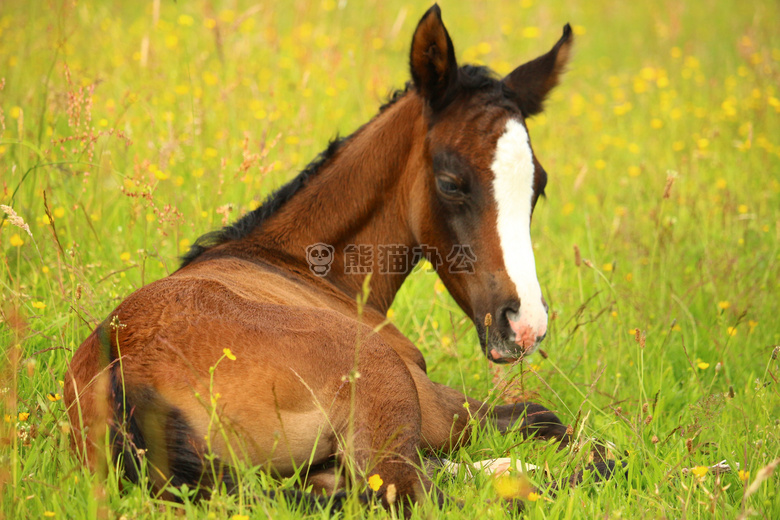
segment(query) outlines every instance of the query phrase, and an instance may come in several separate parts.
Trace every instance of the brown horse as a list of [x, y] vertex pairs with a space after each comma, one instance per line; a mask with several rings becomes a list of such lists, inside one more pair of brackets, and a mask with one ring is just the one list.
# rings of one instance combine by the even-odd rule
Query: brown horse
[[[331, 460], [353, 468], [353, 475], [380, 475], [371, 482], [385, 505], [399, 499], [417, 501], [432, 486], [420, 468], [419, 450], [449, 450], [466, 440], [474, 420], [508, 430], [569, 442], [565, 426], [546, 408], [529, 402], [492, 408], [430, 379], [420, 350], [386, 319], [386, 313], [408, 273], [421, 258], [429, 258], [454, 299], [475, 323], [483, 350], [491, 361], [505, 363], [532, 353], [546, 334], [547, 310], [537, 279], [530, 235], [530, 218], [548, 177], [532, 151], [524, 119], [539, 113], [546, 96], [556, 84], [569, 55], [572, 38], [568, 24], [552, 50], [500, 79], [483, 67], [457, 65], [452, 43], [436, 5], [423, 16], [413, 36], [410, 59], [412, 81], [371, 120], [348, 138], [333, 143], [302, 173], [233, 225], [199, 238], [178, 271], [133, 293], [88, 337], [73, 357], [64, 391], [77, 452], [94, 468], [98, 465], [108, 424], [115, 458], [122, 458], [129, 479], [139, 479], [137, 461], [145, 457], [152, 486], [159, 491], [184, 483], [206, 490], [232, 481], [231, 467], [239, 460], [268, 467], [275, 475], [287, 476], [307, 467], [307, 483], [332, 492], [344, 483], [325, 463]], [[367, 273], [371, 273], [368, 298], [359, 299]]]

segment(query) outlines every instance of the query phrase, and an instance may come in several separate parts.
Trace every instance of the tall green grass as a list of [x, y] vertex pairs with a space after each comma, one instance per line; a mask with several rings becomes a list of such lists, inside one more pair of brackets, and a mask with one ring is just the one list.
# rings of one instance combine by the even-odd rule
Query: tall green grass
[[[535, 153], [550, 175], [547, 198], [537, 206], [533, 227], [539, 277], [553, 317], [544, 349], [548, 355], [515, 367], [491, 366], [480, 351], [473, 328], [431, 272], [414, 274], [398, 295], [390, 318], [424, 351], [432, 377], [476, 397], [501, 402], [527, 397], [547, 405], [573, 426], [580, 441], [595, 437], [615, 443], [614, 454], [628, 463], [627, 476], [526, 502], [526, 515], [534, 518], [657, 517], [780, 517], [777, 472], [761, 484], [762, 469], [780, 457], [779, 361], [771, 355], [779, 343], [780, 202], [780, 5], [773, 1], [564, 3], [527, 1], [441, 4], [460, 62], [486, 63], [502, 74], [549, 49], [566, 21], [575, 26], [576, 50], [569, 71], [542, 115], [529, 123]], [[0, 230], [1, 317], [0, 400], [0, 515], [9, 518], [177, 517], [300, 517], [297, 507], [265, 501], [251, 508], [244, 497], [219, 494], [206, 503], [164, 504], [136, 486], [119, 492], [119, 477], [98, 478], [82, 469], [68, 449], [68, 424], [60, 397], [67, 361], [94, 326], [129, 292], [176, 269], [178, 256], [200, 235], [257, 206], [265, 194], [294, 175], [337, 133], [348, 134], [371, 117], [389, 92], [406, 82], [408, 45], [415, 22], [428, 6], [394, 1], [356, 3], [331, 0], [286, 4], [242, 2], [51, 2], [5, 1], [0, 12], [0, 203], [9, 206], [29, 225], [30, 235], [6, 217]], [[529, 476], [537, 485], [570, 475], [588, 450], [556, 452], [555, 447], [483, 431], [451, 457], [459, 462], [509, 455], [549, 469]], [[437, 476], [440, 486], [463, 503], [446, 511], [448, 518], [496, 517], [506, 514], [490, 477], [451, 479]], [[242, 485], [249, 494], [292, 485], [242, 467]], [[368, 508], [345, 516], [387, 517], [385, 510]], [[708, 468], [724, 459], [733, 471], [719, 474]], [[419, 517], [438, 515], [431, 504], [421, 504]]]

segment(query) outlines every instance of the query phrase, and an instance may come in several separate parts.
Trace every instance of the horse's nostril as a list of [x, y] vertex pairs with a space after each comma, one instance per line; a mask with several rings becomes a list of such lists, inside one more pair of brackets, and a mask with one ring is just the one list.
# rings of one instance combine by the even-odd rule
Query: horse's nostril
[[510, 321], [517, 321], [520, 308], [520, 301], [514, 301], [508, 303], [501, 307], [499, 314], [502, 324], [508, 326]]

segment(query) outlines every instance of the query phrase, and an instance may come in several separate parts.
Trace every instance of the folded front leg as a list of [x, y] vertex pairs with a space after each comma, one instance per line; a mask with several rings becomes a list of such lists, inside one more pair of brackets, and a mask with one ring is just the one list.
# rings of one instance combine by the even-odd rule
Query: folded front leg
[[517, 431], [521, 433], [526, 437], [532, 437], [540, 439], [556, 439], [560, 441], [560, 447], [562, 448], [568, 445], [571, 439], [566, 427], [555, 414], [543, 406], [529, 402], [519, 402], [514, 404], [498, 406], [487, 414], [486, 419], [492, 420], [500, 432]]

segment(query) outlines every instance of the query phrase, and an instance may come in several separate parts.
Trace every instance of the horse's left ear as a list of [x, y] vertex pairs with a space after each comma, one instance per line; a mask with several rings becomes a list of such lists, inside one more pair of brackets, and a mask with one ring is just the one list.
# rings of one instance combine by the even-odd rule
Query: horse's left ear
[[452, 42], [448, 33], [442, 21], [440, 7], [435, 4], [423, 16], [418, 24], [413, 37], [410, 55], [410, 65], [413, 82], [417, 90], [430, 104], [434, 111], [441, 109], [447, 104], [457, 82], [458, 69]]
[[550, 91], [556, 86], [568, 60], [573, 39], [570, 25], [566, 24], [563, 29], [563, 35], [549, 52], [533, 60], [518, 67], [503, 79], [504, 83], [518, 96], [520, 107], [524, 117], [530, 117], [539, 113], [543, 110], [543, 103]]

